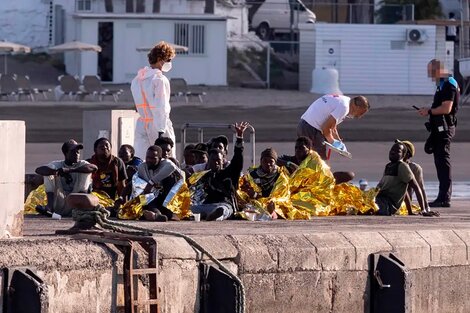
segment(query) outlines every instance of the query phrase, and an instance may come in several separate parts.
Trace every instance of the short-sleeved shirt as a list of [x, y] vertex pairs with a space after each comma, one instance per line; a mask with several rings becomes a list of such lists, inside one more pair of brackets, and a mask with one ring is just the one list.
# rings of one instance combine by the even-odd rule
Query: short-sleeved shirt
[[383, 198], [392, 206], [389, 211], [393, 214], [396, 210], [400, 208], [405, 196], [407, 190], [408, 184], [414, 177], [413, 173], [410, 168], [406, 163], [402, 161], [396, 162], [391, 162], [386, 165], [383, 177], [382, 178], [378, 185], [380, 191], [376, 198]]
[[450, 114], [442, 115], [430, 115], [429, 119], [434, 130], [439, 129], [437, 128], [443, 124], [445, 118], [448, 125], [448, 126], [455, 125], [455, 121], [450, 119], [450, 115], [454, 115], [456, 112], [456, 106], [458, 105], [459, 97], [459, 93], [458, 91], [459, 87], [457, 82], [453, 77], [449, 77], [444, 79], [440, 79], [439, 84], [436, 89], [433, 100], [431, 108], [436, 108], [440, 106], [443, 102], [448, 101], [453, 101], [451, 112]]
[[[59, 160], [57, 161], [53, 161], [46, 165], [49, 168], [55, 170], [62, 168], [76, 169], [84, 166], [90, 164], [90, 163], [84, 160], [80, 160], [76, 163], [72, 165], [67, 165], [64, 160]], [[72, 173], [68, 178], [64, 177], [60, 177], [61, 182], [63, 190], [66, 194], [67, 194], [72, 192], [76, 182], [77, 176]], [[82, 192], [85, 192], [86, 190], [82, 190]], [[90, 180], [90, 185], [91, 183], [91, 178]]]
[[312, 103], [307, 110], [300, 118], [305, 121], [310, 125], [315, 128], [321, 130], [324, 123], [326, 122], [330, 115], [334, 117], [338, 125], [342, 122], [349, 112], [350, 97], [345, 96], [341, 95], [324, 95]]
[[115, 160], [117, 168], [117, 181], [115, 178], [113, 173], [114, 171], [114, 166], [110, 165], [106, 168], [101, 167], [95, 163], [98, 167], [97, 171], [94, 175], [93, 188], [99, 190], [106, 192], [110, 197], [112, 199], [116, 199], [117, 185], [118, 181], [123, 181], [127, 179], [127, 175], [124, 163], [120, 158], [116, 157]]

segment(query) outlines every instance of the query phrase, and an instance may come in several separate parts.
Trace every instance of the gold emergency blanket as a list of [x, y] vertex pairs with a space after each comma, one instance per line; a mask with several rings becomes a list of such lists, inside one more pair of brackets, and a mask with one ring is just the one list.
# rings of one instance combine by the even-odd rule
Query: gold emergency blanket
[[143, 214], [143, 206], [147, 205], [151, 201], [155, 198], [151, 193], [146, 195], [140, 195], [130, 200], [120, 207], [117, 215], [119, 219], [130, 220], [139, 219]]
[[[396, 213], [396, 215], [409, 215], [404, 200], [400, 208]], [[419, 205], [412, 204], [412, 210], [413, 214], [417, 215], [418, 214], [421, 212]]]
[[[263, 197], [255, 199], [250, 198], [243, 186], [247, 186], [260, 195], [261, 189], [255, 182], [252, 176], [248, 173], [241, 177], [239, 183], [240, 188], [237, 190], [237, 194], [240, 208], [246, 210], [253, 210], [260, 214], [264, 213], [269, 214], [268, 209], [268, 205], [274, 205], [274, 210], [279, 217], [290, 220], [297, 219], [308, 219], [309, 216], [305, 214], [305, 213], [294, 208], [290, 199], [289, 180], [289, 176], [288, 171], [283, 167], [279, 167], [280, 174], [274, 185], [269, 197]], [[241, 217], [247, 218], [242, 212]]]
[[299, 167], [291, 176], [290, 183], [291, 201], [296, 209], [303, 212], [310, 217], [315, 216], [343, 215], [350, 214], [372, 214], [376, 212], [378, 208], [374, 201], [377, 194], [378, 190], [374, 188], [364, 192], [357, 187], [347, 183], [336, 185], [334, 177], [329, 167], [320, 157], [316, 152], [311, 152], [309, 156], [301, 163]]
[[115, 201], [109, 197], [109, 195], [105, 192], [101, 191], [97, 190], [99, 191], [93, 191], [91, 194], [95, 195], [99, 200], [99, 204], [106, 208], [111, 207], [113, 207]]
[[[30, 192], [25, 202], [24, 207], [24, 214], [37, 214], [35, 209], [37, 205], [45, 206], [47, 203], [47, 198], [44, 183], [34, 190]], [[105, 192], [99, 191], [93, 191], [92, 194], [96, 196], [99, 200], [99, 204], [105, 207], [114, 207], [114, 200], [110, 199], [110, 198]]]
[[27, 198], [24, 205], [24, 214], [38, 214], [38, 213], [35, 208], [38, 204], [39, 205], [45, 206], [47, 203], [47, 198], [44, 183], [37, 188], [36, 189], [31, 191], [27, 197]]
[[180, 219], [183, 218], [189, 217], [191, 214], [190, 208], [193, 197], [194, 198], [195, 194], [199, 194], [203, 192], [203, 186], [199, 180], [209, 171], [202, 171], [193, 174], [188, 178], [187, 182], [183, 183], [179, 189], [174, 195], [167, 203], [166, 207], [174, 213], [177, 214]]

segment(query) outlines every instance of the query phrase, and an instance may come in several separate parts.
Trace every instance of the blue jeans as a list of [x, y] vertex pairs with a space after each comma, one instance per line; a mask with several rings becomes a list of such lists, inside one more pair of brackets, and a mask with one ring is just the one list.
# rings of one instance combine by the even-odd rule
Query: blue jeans
[[221, 202], [222, 203], [217, 203], [203, 204], [191, 206], [191, 211], [194, 213], [203, 215], [200, 217], [205, 218], [210, 214], [220, 207], [224, 209], [223, 215], [216, 219], [219, 220], [224, 220], [228, 218], [232, 215], [234, 211], [233, 207], [229, 203]]

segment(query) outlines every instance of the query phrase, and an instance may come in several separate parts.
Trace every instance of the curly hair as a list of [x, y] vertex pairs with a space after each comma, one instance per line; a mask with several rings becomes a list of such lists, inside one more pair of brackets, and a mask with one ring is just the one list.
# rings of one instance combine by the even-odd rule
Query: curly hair
[[163, 41], [161, 41], [152, 48], [148, 54], [148, 58], [149, 64], [154, 64], [160, 61], [165, 61], [165, 62], [174, 58], [176, 54], [174, 48], [169, 44]]

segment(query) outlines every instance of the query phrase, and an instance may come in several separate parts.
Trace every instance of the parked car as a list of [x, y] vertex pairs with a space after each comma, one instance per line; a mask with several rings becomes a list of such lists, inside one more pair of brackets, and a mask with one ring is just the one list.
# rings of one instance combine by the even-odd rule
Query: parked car
[[256, 30], [259, 37], [264, 40], [268, 40], [276, 33], [287, 33], [291, 31], [291, 9], [292, 11], [293, 21], [292, 25], [294, 30], [297, 31], [299, 23], [315, 23], [316, 19], [315, 14], [304, 5], [301, 0], [265, 0], [257, 9], [253, 14], [251, 21], [251, 28]]

